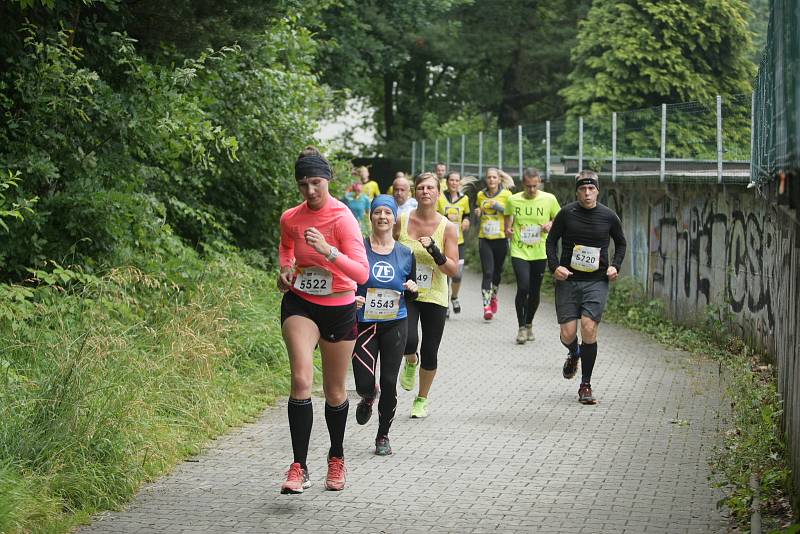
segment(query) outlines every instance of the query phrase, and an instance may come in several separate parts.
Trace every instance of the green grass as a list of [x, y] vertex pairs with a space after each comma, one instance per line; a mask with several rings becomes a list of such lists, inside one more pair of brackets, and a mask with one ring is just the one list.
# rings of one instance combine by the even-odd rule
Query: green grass
[[35, 288], [22, 320], [0, 322], [0, 532], [64, 532], [99, 510], [119, 507], [133, 496], [142, 483], [170, 470], [181, 459], [198, 452], [208, 439], [253, 418], [288, 387], [288, 369], [278, 321], [279, 300], [272, 275], [248, 266], [235, 256], [216, 256], [201, 260], [189, 251], [167, 263], [116, 269], [100, 277], [86, 277], [81, 284]]

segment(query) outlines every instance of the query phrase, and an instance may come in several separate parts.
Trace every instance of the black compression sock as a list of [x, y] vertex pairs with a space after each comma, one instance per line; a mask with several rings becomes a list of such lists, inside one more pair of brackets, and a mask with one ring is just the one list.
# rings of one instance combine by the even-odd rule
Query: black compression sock
[[570, 355], [577, 356], [579, 347], [578, 340], [577, 335], [574, 340], [570, 343], [566, 343], [562, 338], [561, 342], [569, 351]]
[[582, 343], [580, 349], [581, 359], [582, 383], [590, 384], [591, 380], [591, 377], [597, 354], [597, 342], [593, 343]]
[[325, 407], [325, 417], [330, 437], [331, 444], [329, 452], [329, 457], [343, 457], [343, 442], [345, 433], [349, 404], [349, 400], [345, 400], [341, 405], [335, 407], [331, 406], [326, 402]]
[[288, 414], [291, 438], [294, 457], [294, 462], [300, 463], [305, 470], [310, 436], [313, 423], [313, 406], [310, 398], [306, 399], [295, 399], [290, 397], [288, 403]]

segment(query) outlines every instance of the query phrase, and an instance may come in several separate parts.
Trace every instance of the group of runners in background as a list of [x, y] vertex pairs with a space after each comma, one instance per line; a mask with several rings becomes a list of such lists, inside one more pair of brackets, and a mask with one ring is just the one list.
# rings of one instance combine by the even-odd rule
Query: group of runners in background
[[[306, 461], [313, 418], [311, 395], [314, 349], [320, 346], [326, 421], [330, 437], [326, 490], [343, 490], [345, 482], [343, 441], [349, 408], [345, 383], [351, 365], [360, 399], [355, 413], [358, 424], [369, 422], [377, 399], [378, 417], [375, 454], [392, 454], [389, 436], [397, 405], [397, 383], [410, 392], [420, 382], [411, 409], [411, 419], [428, 416], [428, 398], [438, 367], [438, 352], [449, 313], [461, 313], [459, 294], [464, 262], [465, 234], [469, 231], [471, 216], [478, 225], [478, 247], [482, 270], [482, 317], [489, 322], [499, 311], [498, 289], [505, 259], [509, 252], [517, 284], [515, 306], [518, 324], [516, 343], [523, 344], [534, 339], [532, 322], [540, 302], [541, 283], [547, 267], [555, 278], [555, 298], [561, 341], [569, 351], [562, 370], [564, 378], [573, 379], [581, 362], [582, 377], [577, 398], [584, 404], [595, 404], [590, 381], [597, 353], [597, 329], [606, 302], [609, 281], [615, 280], [625, 254], [626, 243], [618, 216], [597, 201], [599, 182], [596, 174], [587, 170], [576, 176], [576, 201], [560, 207], [554, 195], [541, 190], [542, 179], [536, 169], [527, 169], [521, 179], [521, 191], [512, 194], [513, 179], [498, 168], [487, 169], [485, 185], [472, 200], [462, 189], [462, 177], [442, 164], [415, 177], [412, 184], [402, 171], [396, 174], [389, 194], [382, 194], [365, 167], [357, 169], [359, 180], [340, 201], [330, 194], [331, 167], [317, 149], [307, 146], [295, 162], [295, 177], [304, 202], [282, 213], [278, 287], [282, 291], [281, 322], [291, 368], [291, 390], [287, 409], [294, 458], [280, 492], [289, 494], [300, 493], [311, 484]], [[615, 243], [613, 259], [607, 256], [611, 238]], [[380, 379], [375, 373], [380, 359]]]

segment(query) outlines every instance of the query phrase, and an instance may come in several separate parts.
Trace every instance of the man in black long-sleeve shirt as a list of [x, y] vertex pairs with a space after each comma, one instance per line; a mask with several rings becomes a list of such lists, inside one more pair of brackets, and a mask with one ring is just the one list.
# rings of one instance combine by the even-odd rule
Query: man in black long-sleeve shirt
[[[596, 172], [582, 171], [576, 178], [576, 195], [578, 200], [563, 207], [555, 217], [546, 242], [548, 266], [556, 279], [555, 293], [557, 318], [560, 326], [560, 340], [569, 350], [563, 369], [564, 378], [571, 379], [576, 375], [579, 358], [581, 362], [582, 378], [578, 393], [579, 401], [584, 404], [596, 404], [591, 387], [591, 376], [597, 354], [597, 331], [607, 299], [609, 281], [616, 281], [626, 250], [626, 242], [620, 220], [613, 210], [597, 202], [599, 182]], [[610, 239], [614, 239], [615, 251], [613, 260], [609, 262], [608, 249]], [[578, 320], [581, 326], [581, 345], [578, 344], [577, 330]], [[558, 250], [559, 239], [561, 243], [561, 254], [559, 259]]]

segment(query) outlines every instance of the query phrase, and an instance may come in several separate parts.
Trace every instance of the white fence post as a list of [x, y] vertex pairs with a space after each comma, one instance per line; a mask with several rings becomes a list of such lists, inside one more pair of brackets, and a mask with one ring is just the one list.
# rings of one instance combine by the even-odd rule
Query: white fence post
[[422, 139], [421, 146], [421, 156], [420, 169], [420, 173], [424, 172], [425, 168], [425, 157], [426, 141]]
[[446, 166], [449, 172], [450, 168], [451, 158], [451, 141], [450, 137], [447, 137], [446, 142]]
[[546, 179], [549, 180], [551, 175], [551, 123], [548, 119], [546, 122], [546, 155], [545, 159], [546, 173]]
[[483, 132], [479, 132], [478, 136], [479, 144], [478, 172], [478, 178], [479, 180], [482, 174], [483, 164]]
[[461, 138], [461, 174], [462, 178], [463, 178], [465, 167], [465, 147], [466, 135], [462, 133]]
[[723, 149], [722, 126], [722, 98], [718, 95], [716, 98], [716, 112], [717, 152], [717, 171], [718, 183], [722, 184], [723, 178]]
[[498, 170], [502, 170], [503, 165], [501, 164], [503, 163], [502, 159], [502, 152], [503, 140], [502, 129], [498, 129]]
[[617, 113], [612, 111], [612, 178], [612, 182], [616, 182], [617, 164]]
[[524, 165], [523, 158], [523, 148], [522, 125], [518, 125], [518, 164], [520, 183], [523, 176], [523, 169]]
[[415, 176], [416, 151], [416, 141], [412, 141], [412, 145], [411, 166], [411, 172], [412, 176]]
[[578, 152], [578, 173], [582, 172], [583, 168], [583, 117], [579, 117], [579, 129]]
[[667, 111], [666, 104], [662, 104], [661, 109], [661, 125], [660, 148], [660, 172], [659, 177], [661, 182], [665, 182], [665, 166], [666, 144], [666, 137]]

